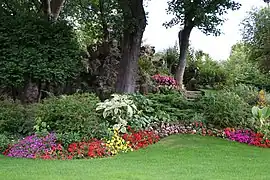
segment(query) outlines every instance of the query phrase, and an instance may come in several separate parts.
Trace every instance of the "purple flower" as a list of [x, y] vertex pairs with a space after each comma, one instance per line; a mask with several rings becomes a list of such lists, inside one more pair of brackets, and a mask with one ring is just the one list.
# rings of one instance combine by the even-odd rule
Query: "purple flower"
[[13, 145], [9, 150], [7, 154], [7, 156], [12, 157], [18, 157], [31, 158], [35, 158], [36, 156], [37, 155], [42, 153], [43, 152], [50, 150], [54, 147], [56, 147], [56, 135], [53, 133], [51, 133], [44, 137], [40, 137], [36, 135], [28, 136], [21, 140], [16, 144]]

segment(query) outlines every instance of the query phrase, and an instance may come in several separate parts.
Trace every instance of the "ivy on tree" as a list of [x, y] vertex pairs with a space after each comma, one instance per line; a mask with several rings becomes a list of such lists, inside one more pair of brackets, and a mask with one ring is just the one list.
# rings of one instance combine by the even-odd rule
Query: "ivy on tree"
[[228, 12], [228, 10], [238, 10], [241, 5], [233, 0], [172, 0], [168, 2], [168, 6], [167, 13], [175, 16], [168, 22], [164, 23], [165, 28], [171, 27], [179, 24], [182, 28], [179, 32], [178, 37], [179, 41], [180, 51], [179, 61], [176, 72], [175, 77], [181, 88], [183, 84], [183, 78], [186, 65], [186, 60], [187, 52], [189, 44], [189, 40], [191, 32], [195, 27], [197, 28], [207, 35], [213, 34], [213, 35], [217, 36], [221, 34], [221, 29], [220, 31], [219, 26], [223, 24], [225, 20], [222, 16]]

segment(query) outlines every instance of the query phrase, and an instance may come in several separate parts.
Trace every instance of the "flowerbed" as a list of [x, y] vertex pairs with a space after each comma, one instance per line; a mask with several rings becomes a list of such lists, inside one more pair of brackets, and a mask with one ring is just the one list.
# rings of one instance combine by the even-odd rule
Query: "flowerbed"
[[35, 158], [46, 159], [69, 159], [92, 158], [98, 158], [112, 156], [122, 152], [127, 152], [147, 147], [149, 145], [158, 142], [159, 136], [153, 131], [146, 130], [142, 131], [136, 132], [129, 128], [130, 132], [120, 135], [118, 131], [114, 130], [114, 135], [108, 140], [92, 139], [86, 142], [74, 142], [68, 145], [68, 147], [66, 150], [59, 142], [58, 144], [56, 136], [54, 133], [50, 133], [44, 137], [40, 137], [37, 135], [28, 136], [17, 143], [9, 147], [3, 154], [10, 157], [15, 157], [37, 159]]
[[174, 134], [198, 134], [204, 136], [211, 136], [223, 138], [234, 141], [260, 147], [270, 148], [270, 140], [264, 138], [263, 133], [256, 133], [248, 129], [241, 129], [227, 128], [222, 130], [211, 127], [206, 127], [202, 122], [196, 122], [185, 124], [177, 123], [167, 123], [153, 124], [149, 129], [136, 132], [129, 127], [128, 130], [129, 133], [121, 134], [115, 129], [114, 134], [110, 139], [99, 140], [94, 138], [86, 142], [74, 142], [68, 145], [66, 149], [58, 142], [55, 133], [51, 133], [43, 137], [36, 135], [29, 136], [23, 139], [16, 144], [9, 146], [3, 154], [10, 157], [30, 158], [34, 159], [38, 158], [43, 159], [70, 159], [93, 158], [97, 158], [113, 156], [119, 153], [124, 153], [146, 147], [157, 142], [162, 138]]
[[261, 133], [256, 133], [249, 129], [242, 129], [226, 128], [222, 130], [211, 127], [206, 127], [203, 123], [199, 122], [193, 122], [195, 123], [185, 124], [178, 123], [172, 124], [168, 123], [154, 124], [150, 129], [155, 131], [161, 138], [164, 137], [174, 134], [198, 134], [204, 136], [212, 136], [217, 137], [224, 138], [229, 140], [238, 142], [259, 147], [270, 148], [270, 140], [265, 138], [263, 134]]
[[236, 130], [233, 128], [226, 128], [224, 131], [226, 135], [227, 138], [233, 141], [236, 141], [241, 143], [245, 143], [247, 144], [256, 146], [261, 147], [270, 148], [270, 140], [264, 138], [264, 135], [261, 133], [256, 133], [252, 131], [247, 129], [248, 130], [244, 130], [238, 129], [240, 130]]

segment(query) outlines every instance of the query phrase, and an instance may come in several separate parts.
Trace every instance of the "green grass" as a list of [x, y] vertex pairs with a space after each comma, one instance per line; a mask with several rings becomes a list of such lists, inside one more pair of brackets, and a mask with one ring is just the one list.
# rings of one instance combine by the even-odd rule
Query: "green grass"
[[51, 160], [35, 160], [8, 158], [0, 156], [0, 180], [92, 180], [184, 180], [207, 180], [211, 179], [215, 180], [224, 179], [234, 180], [235, 179], [244, 180], [248, 179], [253, 180], [270, 180], [270, 175], [269, 171], [270, 149], [259, 148], [211, 137], [204, 137], [192, 135], [179, 135], [167, 138], [152, 146], [145, 149], [117, 156], [112, 158], [108, 158], [89, 160], [73, 160], [69, 161]]

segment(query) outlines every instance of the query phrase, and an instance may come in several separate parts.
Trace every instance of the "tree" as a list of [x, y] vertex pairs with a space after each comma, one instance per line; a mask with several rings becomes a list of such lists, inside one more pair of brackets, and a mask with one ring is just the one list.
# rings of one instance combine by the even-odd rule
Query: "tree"
[[222, 16], [228, 12], [228, 10], [236, 10], [240, 8], [240, 4], [232, 0], [172, 0], [168, 2], [168, 6], [167, 13], [175, 16], [168, 22], [164, 23], [166, 28], [176, 25], [180, 24], [182, 27], [178, 34], [179, 43], [180, 51], [179, 61], [175, 77], [181, 88], [183, 84], [183, 77], [185, 69], [187, 52], [189, 44], [189, 40], [192, 29], [196, 27], [200, 30], [207, 35], [213, 34], [213, 35], [217, 36], [221, 34], [221, 31], [218, 26], [223, 24], [225, 20]]
[[249, 59], [251, 61], [259, 63], [260, 67], [260, 69], [264, 71], [265, 73], [269, 72], [270, 68], [270, 8], [266, 6], [266, 8], [259, 9], [255, 9], [250, 12], [249, 13], [248, 17], [243, 21], [243, 26], [242, 33], [244, 42], [251, 46], [252, 50]]
[[122, 13], [117, 0], [74, 0], [72, 1], [67, 1], [63, 9], [62, 17], [71, 21], [76, 28], [81, 42], [84, 47], [95, 44], [107, 42], [109, 40], [115, 39], [120, 40], [122, 36], [123, 24]]
[[117, 93], [131, 93], [135, 92], [137, 75], [138, 66], [138, 62], [140, 50], [143, 34], [145, 30], [146, 24], [146, 15], [143, 4], [143, 0], [117, 0], [123, 13], [124, 25], [123, 35], [122, 52], [122, 58], [120, 62], [120, 66], [117, 79], [116, 88]]

